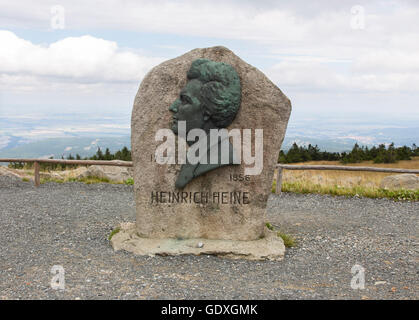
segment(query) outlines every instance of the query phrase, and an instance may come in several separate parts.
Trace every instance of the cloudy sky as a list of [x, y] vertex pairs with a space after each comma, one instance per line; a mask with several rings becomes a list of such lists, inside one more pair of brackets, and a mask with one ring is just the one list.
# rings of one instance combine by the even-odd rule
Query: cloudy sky
[[228, 47], [245, 60], [260, 69], [279, 86], [292, 101], [294, 114], [356, 114], [373, 117], [377, 114], [411, 117], [418, 116], [419, 100], [419, 1], [398, 0], [278, 1], [225, 0], [219, 1], [162, 1], [114, 0], [106, 1], [84, 0], [60, 1], [0, 0], [0, 115], [54, 112], [90, 112], [98, 114], [113, 112], [129, 113], [140, 81], [149, 69], [163, 60], [175, 57], [194, 48], [221, 45]]

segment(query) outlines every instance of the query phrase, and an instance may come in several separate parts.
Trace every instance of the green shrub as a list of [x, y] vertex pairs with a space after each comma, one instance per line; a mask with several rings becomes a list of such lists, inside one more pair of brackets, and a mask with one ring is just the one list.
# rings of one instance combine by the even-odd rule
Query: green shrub
[[328, 194], [336, 196], [348, 196], [352, 197], [356, 196], [372, 198], [388, 198], [397, 201], [419, 201], [419, 190], [406, 190], [404, 189], [390, 190], [378, 188], [370, 188], [361, 186], [349, 187], [341, 187], [336, 185], [332, 186], [326, 186], [305, 182], [283, 182], [282, 187], [282, 192], [309, 193]]
[[120, 227], [116, 227], [118, 228], [113, 229], [108, 237], [109, 242], [110, 241], [114, 235], [121, 231]]
[[133, 178], [129, 178], [123, 182], [127, 185], [133, 185], [134, 183], [134, 179]]
[[281, 232], [282, 231], [278, 231], [277, 236], [282, 238], [284, 242], [285, 247], [290, 248], [295, 246], [296, 245], [296, 241], [291, 236]]
[[268, 229], [272, 231], [274, 230], [274, 227], [271, 225], [273, 224], [271, 224], [268, 222], [265, 224]]

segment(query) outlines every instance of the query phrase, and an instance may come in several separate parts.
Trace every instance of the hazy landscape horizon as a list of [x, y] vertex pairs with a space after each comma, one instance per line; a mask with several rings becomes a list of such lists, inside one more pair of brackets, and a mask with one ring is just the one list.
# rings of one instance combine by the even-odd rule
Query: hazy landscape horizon
[[[130, 112], [110, 113], [68, 113], [0, 114], [0, 157], [50, 157], [59, 158], [77, 154], [83, 157], [93, 155], [99, 146], [102, 149], [108, 148], [113, 152], [125, 146], [130, 147], [130, 122], [131, 116]], [[396, 146], [411, 145], [419, 141], [419, 119], [416, 114], [406, 115], [369, 114], [321, 113], [317, 114], [297, 111], [292, 112], [282, 149], [286, 150], [295, 142], [300, 146], [317, 145], [323, 151], [336, 152], [349, 151], [355, 143], [364, 146], [395, 143]]]

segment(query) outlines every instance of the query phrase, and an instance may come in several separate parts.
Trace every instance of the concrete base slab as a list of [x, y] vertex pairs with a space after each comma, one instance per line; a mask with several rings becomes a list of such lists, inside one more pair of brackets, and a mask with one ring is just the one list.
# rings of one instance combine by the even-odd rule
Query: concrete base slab
[[196, 255], [214, 255], [234, 259], [261, 260], [282, 260], [285, 252], [285, 247], [282, 238], [278, 237], [276, 233], [267, 229], [265, 231], [265, 236], [261, 239], [249, 241], [201, 239], [170, 239], [142, 238], [137, 235], [135, 223], [126, 223], [121, 224], [120, 231], [112, 236], [110, 241], [115, 251], [124, 250], [134, 253], [136, 255], [144, 255], [151, 256], [160, 255], [164, 256], [171, 255], [185, 255], [189, 254]]

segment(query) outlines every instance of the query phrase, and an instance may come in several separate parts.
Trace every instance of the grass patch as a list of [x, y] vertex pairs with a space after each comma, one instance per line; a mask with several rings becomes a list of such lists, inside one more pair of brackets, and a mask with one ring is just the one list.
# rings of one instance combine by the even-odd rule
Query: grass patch
[[42, 184], [50, 182], [59, 183], [63, 183], [66, 181], [62, 179], [50, 178], [40, 178], [40, 183]]
[[362, 186], [346, 187], [335, 185], [332, 186], [328, 185], [323, 185], [306, 182], [284, 182], [282, 186], [282, 191], [287, 192], [303, 193], [304, 194], [308, 193], [327, 194], [338, 196], [356, 196], [372, 198], [388, 198], [397, 201], [419, 201], [419, 190], [407, 190], [403, 189], [393, 190], [388, 190], [374, 187], [370, 188]]
[[22, 178], [22, 181], [25, 182], [30, 182], [30, 179], [28, 178]]
[[77, 179], [76, 180], [76, 181], [81, 182], [88, 184], [106, 183], [115, 184], [122, 184], [122, 182], [116, 182], [112, 181], [107, 178], [94, 177], [90, 176], [89, 177], [85, 177]]
[[[295, 246], [296, 244], [296, 242], [293, 237], [284, 233], [280, 231], [277, 231], [277, 236], [282, 238], [284, 242], [285, 247], [290, 248]], [[266, 222], [265, 226], [270, 230], [274, 232], [275, 228], [271, 223], [267, 222]]]
[[272, 184], [271, 192], [274, 193], [276, 193], [276, 180], [274, 180]]
[[134, 185], [134, 179], [133, 178], [129, 178], [123, 182], [125, 183], [123, 184], [130, 185]]
[[[395, 173], [377, 172], [326, 170], [288, 170], [284, 169], [282, 175], [282, 191], [286, 192], [305, 193], [313, 193], [337, 195], [348, 196], [355, 196], [375, 198], [387, 198], [399, 201], [419, 201], [419, 190], [407, 190], [403, 189], [395, 190], [387, 190], [380, 187], [383, 179], [388, 176], [394, 175]], [[419, 157], [413, 157], [412, 160], [402, 160], [397, 163], [386, 164], [382, 163], [376, 164], [371, 161], [366, 161], [359, 163], [352, 163], [347, 165], [354, 166], [359, 166], [391, 168], [419, 169]], [[311, 162], [296, 163], [294, 164], [309, 165], [343, 165], [337, 161], [309, 161]], [[272, 185], [272, 192], [275, 192], [276, 186], [275, 180]]]
[[110, 241], [114, 235], [118, 233], [118, 231], [119, 233], [121, 229], [122, 228], [119, 227], [115, 228], [115, 229], [111, 231], [110, 235], [108, 236], [108, 240]]
[[78, 178], [70, 177], [65, 179], [45, 178], [41, 178], [41, 184], [49, 182], [61, 183], [70, 182], [81, 182], [87, 184], [105, 183], [114, 184], [123, 184], [123, 182], [118, 182], [112, 181], [107, 178], [93, 177], [88, 177]]
[[293, 237], [284, 233], [280, 231], [278, 231], [277, 236], [282, 238], [284, 242], [285, 247], [288, 248], [294, 247], [296, 244], [296, 242]]
[[273, 225], [268, 222], [265, 224], [268, 229], [272, 231], [274, 230], [274, 229]]

